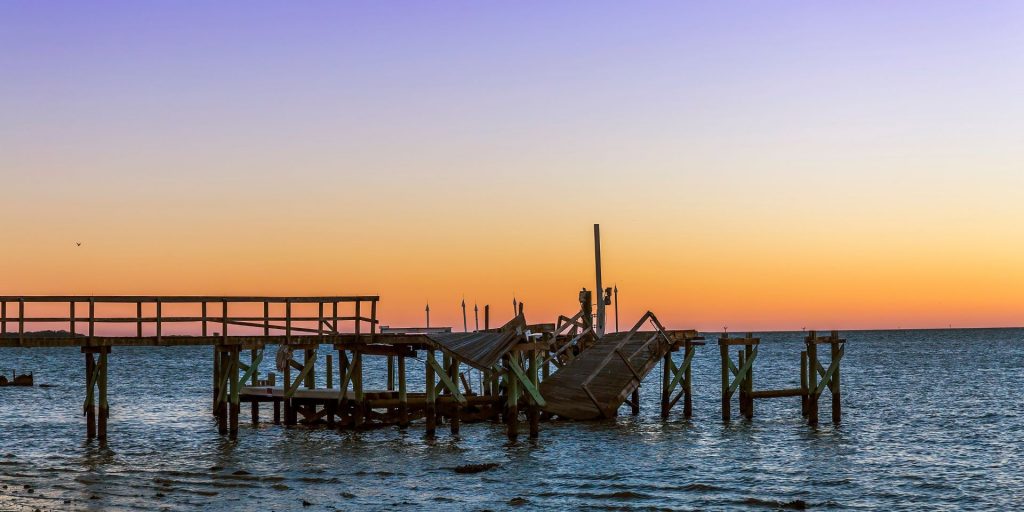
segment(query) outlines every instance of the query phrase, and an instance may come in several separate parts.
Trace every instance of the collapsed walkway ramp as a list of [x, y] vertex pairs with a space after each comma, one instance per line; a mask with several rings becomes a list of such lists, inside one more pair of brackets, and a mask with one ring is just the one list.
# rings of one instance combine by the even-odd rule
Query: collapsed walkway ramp
[[[545, 411], [567, 419], [587, 420], [611, 417], [628, 396], [639, 386], [643, 379], [672, 348], [674, 343], [653, 313], [647, 312], [630, 331], [607, 334], [541, 383], [540, 390], [546, 402]], [[648, 320], [653, 327], [653, 331], [640, 331]]]

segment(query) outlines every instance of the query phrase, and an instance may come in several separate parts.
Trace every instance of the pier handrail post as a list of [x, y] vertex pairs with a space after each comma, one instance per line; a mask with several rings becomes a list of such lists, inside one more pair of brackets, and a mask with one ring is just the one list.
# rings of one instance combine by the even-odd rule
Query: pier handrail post
[[[73, 338], [76, 334], [75, 303], [73, 299], [69, 303], [69, 328]], [[2, 316], [6, 317], [6, 310]], [[6, 303], [4, 303], [4, 311], [6, 308]], [[6, 324], [4, 327], [4, 332], [6, 332]]]
[[142, 301], [136, 301], [136, 318], [137, 330], [136, 334], [141, 339], [143, 330], [142, 313], [143, 306], [142, 305]]
[[0, 301], [0, 334], [7, 334], [7, 301]]
[[[160, 343], [162, 336], [162, 303], [160, 298], [156, 298], [156, 333], [157, 343]], [[226, 326], [225, 328], [225, 334], [226, 332]]]
[[[24, 329], [24, 319], [25, 315], [24, 311], [25, 307], [25, 298], [19, 298], [19, 315], [18, 319], [19, 333], [19, 344], [23, 343]], [[90, 331], [90, 337], [92, 334]]]
[[[223, 343], [227, 344], [228, 330], [228, 301], [226, 298], [222, 300], [222, 335]], [[159, 327], [159, 317], [158, 319], [158, 329]], [[158, 305], [159, 308], [159, 302]]]

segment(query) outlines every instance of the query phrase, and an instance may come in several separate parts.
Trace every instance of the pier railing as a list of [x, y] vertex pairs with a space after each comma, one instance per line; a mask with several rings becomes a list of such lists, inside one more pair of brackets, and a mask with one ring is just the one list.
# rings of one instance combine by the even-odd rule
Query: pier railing
[[[101, 338], [108, 344], [154, 345], [171, 344], [209, 344], [232, 337], [261, 338], [278, 343], [288, 343], [295, 337], [328, 336], [343, 333], [375, 333], [377, 325], [377, 296], [274, 297], [254, 296], [0, 296], [0, 346], [86, 346]], [[165, 328], [176, 325], [174, 333], [168, 333]], [[125, 314], [134, 303], [134, 314]]]

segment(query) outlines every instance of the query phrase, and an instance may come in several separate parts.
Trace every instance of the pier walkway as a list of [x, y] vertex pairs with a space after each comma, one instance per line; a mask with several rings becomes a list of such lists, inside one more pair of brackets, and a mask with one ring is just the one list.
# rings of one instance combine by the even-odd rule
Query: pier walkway
[[[664, 387], [674, 388], [682, 383], [684, 395], [689, 384], [688, 374], [692, 354], [691, 347], [700, 344], [696, 331], [666, 331], [652, 312], [647, 312], [630, 331], [606, 334], [542, 382], [540, 390], [546, 401], [545, 412], [569, 419], [584, 420], [613, 417], [620, 406], [637, 390], [644, 379], [660, 360], [666, 360], [666, 373], [673, 378], [662, 383]], [[676, 367], [668, 354], [681, 348], [687, 348], [687, 354], [681, 367]], [[654, 331], [639, 331], [649, 321]], [[633, 407], [637, 408], [635, 395]]]

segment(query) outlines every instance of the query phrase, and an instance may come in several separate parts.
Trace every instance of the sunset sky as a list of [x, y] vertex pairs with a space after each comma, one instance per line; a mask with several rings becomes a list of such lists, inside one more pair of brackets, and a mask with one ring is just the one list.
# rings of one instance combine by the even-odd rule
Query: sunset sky
[[429, 300], [434, 324], [461, 325], [459, 301], [490, 303], [499, 321], [509, 318], [513, 296], [525, 301], [529, 320], [539, 322], [575, 312], [579, 287], [593, 288], [592, 224], [602, 224], [605, 283], [619, 285], [623, 324], [652, 309], [669, 327], [720, 330], [1005, 326], [1024, 324], [1024, 1], [767, 2], [65, 2], [8, 0], [0, 3], [0, 294], [331, 295], [380, 294], [383, 323], [420, 325]]

